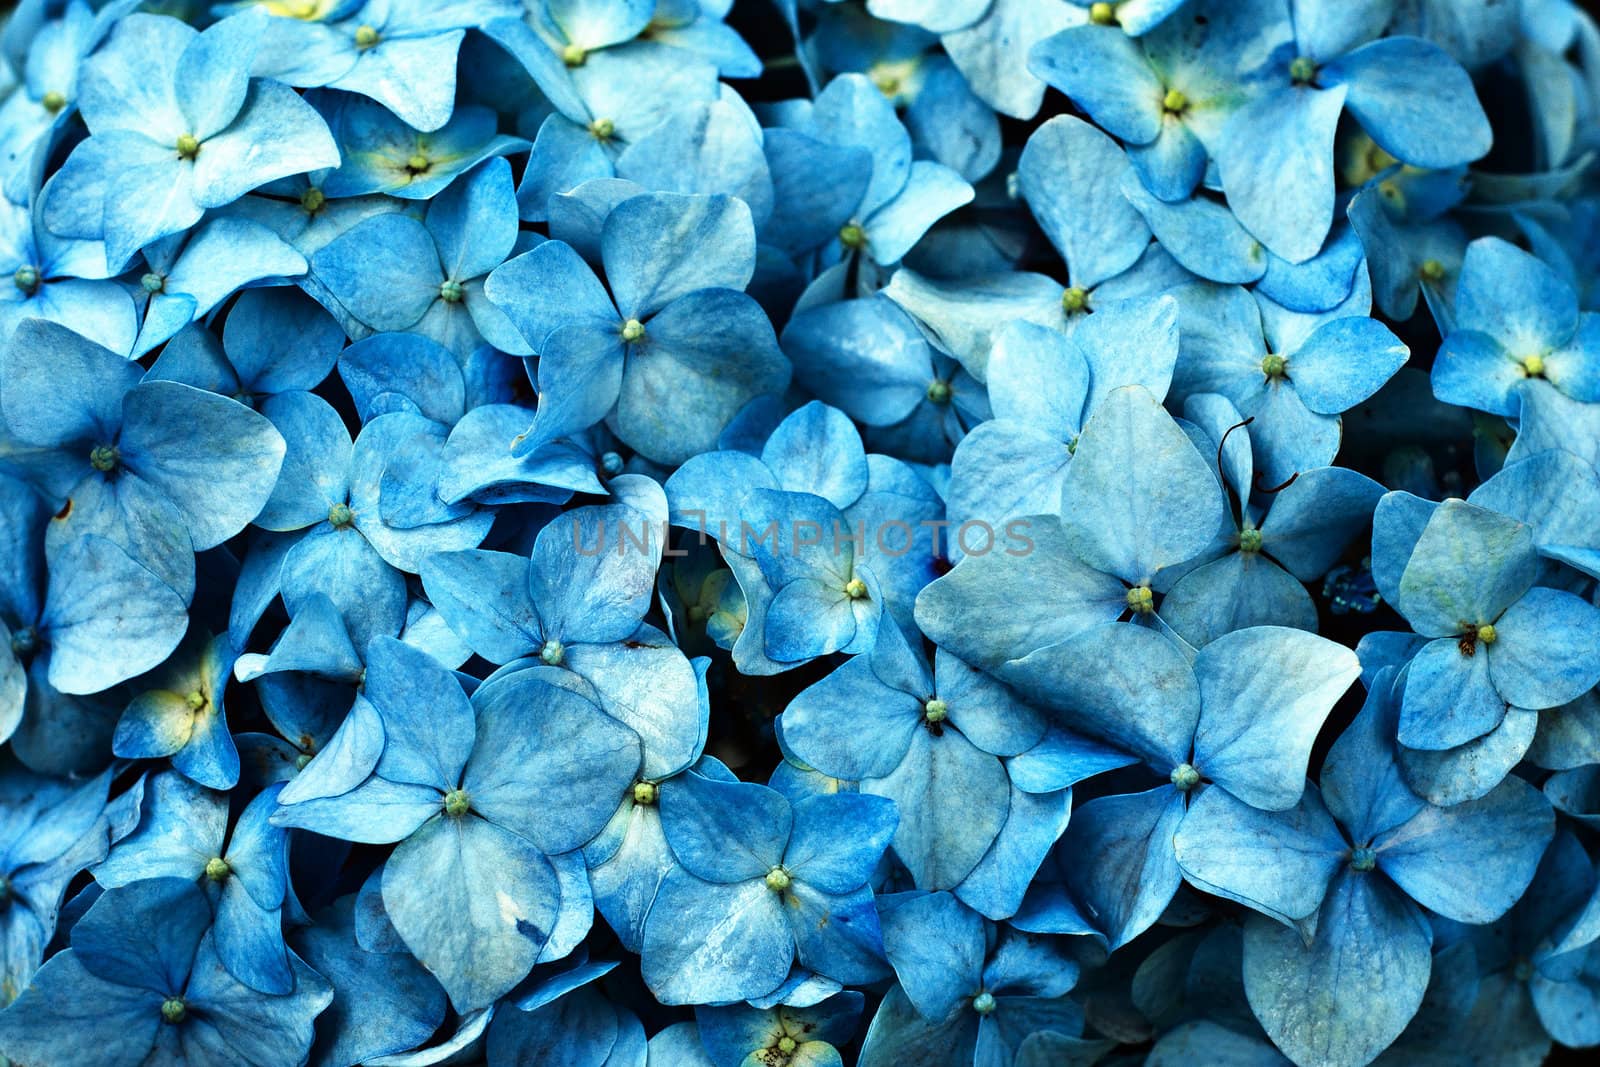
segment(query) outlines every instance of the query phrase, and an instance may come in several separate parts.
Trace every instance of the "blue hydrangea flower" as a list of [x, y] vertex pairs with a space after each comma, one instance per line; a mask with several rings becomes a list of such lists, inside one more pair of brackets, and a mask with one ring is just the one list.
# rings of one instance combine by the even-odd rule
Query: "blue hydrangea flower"
[[[1402, 566], [1398, 555], [1389, 566], [1401, 566], [1396, 607], [1426, 641], [1405, 669], [1398, 738], [1406, 747], [1426, 750], [1453, 749], [1498, 727], [1511, 707], [1536, 710], [1565, 704], [1600, 682], [1600, 611], [1572, 593], [1538, 585], [1539, 565], [1530, 528], [1517, 520], [1460, 500], [1443, 502], [1410, 531], [1409, 557]], [[1403, 542], [1390, 551], [1407, 552]]]
[[[1222, 790], [1207, 790], [1198, 798], [1176, 839], [1177, 860], [1190, 880], [1262, 912], [1245, 923], [1243, 975], [1252, 1010], [1275, 1043], [1299, 1059], [1330, 1063], [1366, 1064], [1397, 1037], [1421, 1004], [1430, 968], [1433, 933], [1422, 908], [1457, 922], [1486, 923], [1505, 913], [1525, 890], [1554, 831], [1553, 817], [1542, 797], [1524, 782], [1511, 778], [1480, 799], [1445, 809], [1429, 805], [1406, 788], [1395, 762], [1392, 740], [1397, 710], [1391, 672], [1375, 680], [1364, 711], [1332, 747], [1322, 774], [1322, 789], [1308, 787], [1299, 805], [1281, 812], [1261, 812]], [[1356, 967], [1374, 981], [1331, 985], [1329, 976]], [[1304, 1011], [1310, 994], [1322, 998], [1315, 1017]]]
[[1409, 358], [1409, 349], [1381, 322], [1365, 317], [1370, 304], [1370, 287], [1362, 281], [1346, 302], [1328, 312], [1312, 315], [1291, 312], [1267, 298], [1235, 287], [1193, 287], [1180, 296], [1180, 351], [1173, 379], [1173, 396], [1180, 401], [1198, 392], [1217, 392], [1230, 400], [1243, 417], [1254, 418], [1248, 429], [1256, 461], [1268, 486], [1282, 485], [1298, 471], [1332, 464], [1342, 436], [1340, 415], [1372, 396]]
[[[405, 945], [440, 980], [459, 1012], [488, 1006], [526, 976], [553, 936], [563, 891], [548, 856], [579, 848], [600, 830], [640, 768], [639, 738], [544, 669], [520, 671], [479, 687], [469, 702], [456, 679], [426, 655], [387, 637], [369, 646], [365, 688], [337, 735], [280, 794], [272, 825], [297, 827], [353, 842], [398, 843], [381, 876], [383, 907]], [[539, 791], [527, 789], [529, 775], [541, 778]]]
[[1025, 540], [981, 555], [969, 553], [950, 573], [930, 584], [917, 598], [916, 621], [927, 636], [965, 661], [1009, 680], [1009, 665], [1088, 628], [1127, 615], [1142, 626], [1162, 627], [1155, 599], [1188, 563], [1201, 556], [1227, 518], [1220, 482], [1188, 436], [1142, 385], [1113, 389], [1084, 428], [1064, 478], [1059, 514], [1032, 515], [1020, 528]]
[[[956, 891], [985, 857], [1007, 825], [1012, 788], [1000, 757], [1019, 755], [1043, 738], [1046, 720], [998, 683], [938, 649], [933, 668], [909, 643], [892, 619], [884, 617], [869, 654], [856, 657], [795, 697], [779, 720], [784, 744], [792, 756], [827, 775], [859, 783], [861, 792], [893, 799], [901, 817], [893, 843], [894, 854], [920, 889]], [[996, 862], [1010, 868], [999, 879], [1015, 883], [1017, 900], [1033, 871], [1027, 868], [1027, 849], [1017, 854], [996, 856]], [[1032, 861], [1036, 867], [1055, 837], [1047, 835]]]
[[885, 946], [899, 982], [888, 991], [870, 1025], [859, 1060], [862, 1067], [884, 1067], [909, 1061], [977, 1065], [992, 1057], [1008, 1063], [1035, 1030], [1047, 1030], [1073, 1039], [1083, 1031], [1082, 1009], [1064, 996], [1078, 982], [1079, 966], [1059, 948], [1046, 940], [1003, 928], [991, 933], [982, 917], [946, 893], [918, 894], [887, 899], [883, 917]]
[[0, 198], [0, 270], [11, 274], [13, 286], [0, 289], [0, 335], [8, 339], [14, 327], [26, 317], [54, 321], [121, 355], [130, 352], [140, 324], [134, 300], [125, 288], [108, 278], [103, 242], [64, 239], [53, 234], [39, 219], [40, 195], [31, 191], [24, 204]]
[[146, 375], [152, 380], [172, 380], [230, 397], [252, 407], [278, 393], [311, 389], [322, 382], [334, 366], [346, 337], [336, 322], [317, 305], [290, 287], [248, 289], [232, 304], [219, 339], [204, 326], [194, 325], [180, 330], [163, 348]]
[[1034, 654], [1015, 666], [1018, 690], [1056, 714], [1064, 731], [1009, 762], [1013, 775], [1062, 787], [1116, 765], [1102, 746], [1134, 756], [1167, 783], [1144, 792], [1101, 797], [1075, 810], [1060, 848], [1068, 855], [1094, 855], [1101, 861], [1068, 869], [1065, 879], [1114, 950], [1153, 924], [1183, 880], [1172, 853], [1172, 835], [1196, 817], [1200, 798], [1224, 790], [1240, 803], [1269, 812], [1290, 809], [1300, 800], [1311, 749], [1323, 721], [1361, 671], [1355, 654], [1331, 641], [1289, 628], [1259, 627], [1234, 631], [1201, 648], [1191, 664], [1182, 650], [1160, 634], [1121, 622], [1097, 627]]
[[168, 16], [135, 14], [119, 21], [106, 44], [85, 63], [79, 89], [79, 108], [92, 135], [75, 149], [53, 183], [43, 209], [46, 226], [60, 235], [105, 240], [107, 264], [116, 269], [145, 244], [192, 227], [206, 210], [228, 204], [258, 186], [295, 173], [338, 165], [339, 153], [326, 126], [313, 109], [282, 83], [250, 77], [252, 59], [267, 17], [257, 11], [228, 18], [201, 33]]
[[539, 356], [538, 384], [543, 402], [517, 451], [525, 454], [552, 440], [581, 431], [609, 417], [620, 439], [658, 462], [678, 462], [710, 447], [736, 412], [754, 397], [783, 390], [791, 370], [760, 307], [741, 292], [754, 270], [754, 238], [747, 207], [731, 198], [647, 193], [619, 204], [606, 220], [601, 238], [602, 258], [611, 294], [569, 244], [553, 240], [495, 270], [485, 288]]
[[24, 995], [0, 1016], [0, 1040], [9, 1051], [39, 1062], [72, 1062], [91, 1059], [118, 1067], [133, 1067], [153, 1061], [208, 1065], [304, 1061], [312, 1045], [314, 1018], [327, 1007], [333, 994], [324, 979], [292, 957], [293, 991], [281, 995], [259, 994], [232, 977], [219, 960], [209, 907], [200, 886], [177, 878], [152, 878], [106, 892], [73, 927], [70, 947], [51, 958]]
[[667, 1003], [710, 1003], [763, 996], [783, 983], [797, 954], [803, 967], [843, 982], [872, 981], [886, 973], [871, 888], [866, 884], [893, 834], [897, 820], [892, 802], [855, 793], [813, 797], [791, 804], [780, 792], [752, 783], [722, 782], [690, 773], [679, 787], [663, 795], [662, 825], [669, 845], [682, 867], [664, 878], [645, 926], [642, 953], [643, 977], [657, 998]]
[[1457, 287], [1452, 323], [1433, 367], [1435, 394], [1444, 401], [1507, 416], [1517, 414], [1514, 386], [1526, 379], [1541, 379], [1571, 398], [1583, 402], [1600, 402], [1600, 314], [1579, 311], [1577, 297], [1569, 284], [1541, 260], [1497, 238], [1482, 238], [1468, 246]]
[[127, 704], [112, 740], [112, 752], [125, 758], [170, 758], [173, 768], [190, 780], [217, 790], [231, 789], [239, 780], [239, 759], [227, 723], [224, 694], [235, 656], [226, 637], [207, 639], [197, 634], [186, 649], [179, 650], [160, 670], [142, 680], [147, 688]]
[[433, 199], [421, 221], [400, 213], [382, 214], [358, 223], [317, 252], [311, 260], [318, 279], [355, 320], [371, 331], [413, 331], [435, 340], [464, 360], [485, 341], [510, 354], [527, 355], [531, 351], [503, 313], [484, 296], [484, 279], [511, 254], [518, 238], [517, 211], [509, 164], [502, 158], [489, 159]]
[[1229, 117], [1213, 150], [1229, 206], [1248, 230], [1279, 257], [1297, 263], [1314, 256], [1322, 247], [1334, 217], [1333, 140], [1340, 116], [1347, 110], [1374, 141], [1402, 162], [1434, 170], [1473, 162], [1488, 151], [1493, 136], [1467, 71], [1438, 46], [1415, 37], [1380, 37], [1391, 12], [1386, 4], [1296, 3], [1292, 20], [1286, 8], [1270, 28], [1278, 42], [1252, 76], [1257, 85], [1252, 99]]
[[283, 994], [293, 991], [295, 980], [281, 930], [281, 913], [287, 891], [288, 855], [285, 832], [268, 824], [280, 787], [274, 786], [252, 798], [228, 833], [228, 797], [169, 772], [158, 774], [144, 782], [139, 825], [93, 870], [99, 884], [111, 888], [156, 878], [183, 878], [203, 888], [215, 914], [212, 936], [216, 955], [233, 978], [262, 993]]

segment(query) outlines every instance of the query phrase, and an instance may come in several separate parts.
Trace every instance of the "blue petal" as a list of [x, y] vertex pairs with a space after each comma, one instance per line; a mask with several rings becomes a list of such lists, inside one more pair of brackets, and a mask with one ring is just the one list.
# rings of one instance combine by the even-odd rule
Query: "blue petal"
[[1472, 162], [1488, 153], [1494, 136], [1467, 71], [1437, 45], [1414, 37], [1394, 37], [1366, 44], [1324, 65], [1318, 74], [1322, 84], [1347, 86], [1346, 106], [1374, 141], [1403, 162], [1427, 169], [1443, 169]]

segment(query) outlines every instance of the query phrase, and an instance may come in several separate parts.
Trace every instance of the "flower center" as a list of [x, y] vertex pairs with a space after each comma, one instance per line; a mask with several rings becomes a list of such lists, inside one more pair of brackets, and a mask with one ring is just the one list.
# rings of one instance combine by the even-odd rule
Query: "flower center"
[[995, 998], [991, 993], [984, 991], [973, 998], [972, 1005], [974, 1011], [981, 1015], [989, 1015], [996, 1009], [997, 1005]]
[[1476, 628], [1476, 636], [1478, 641], [1484, 644], [1491, 644], [1495, 642], [1497, 638], [1497, 632], [1495, 628], [1492, 624], [1482, 624]]
[[1202, 780], [1197, 768], [1186, 762], [1178, 765], [1170, 774], [1170, 781], [1180, 792], [1189, 792]]
[[1162, 106], [1167, 113], [1179, 114], [1186, 110], [1188, 101], [1184, 93], [1176, 89], [1168, 89], [1163, 99]]
[[1260, 529], [1248, 528], [1241, 531], [1239, 535], [1239, 547], [1242, 552], [1251, 553], [1259, 552], [1262, 546], [1262, 535]]
[[603, 473], [609, 477], [614, 477], [622, 472], [625, 463], [622, 458], [616, 451], [606, 451], [600, 458], [600, 467]]
[[586, 61], [587, 53], [584, 48], [576, 44], [569, 43], [563, 49], [561, 54], [564, 64], [570, 68], [581, 67]]
[[633, 343], [639, 341], [645, 334], [645, 327], [637, 318], [628, 318], [621, 328], [621, 337], [625, 343]]
[[952, 389], [950, 383], [940, 380], [934, 380], [927, 386], [926, 393], [927, 399], [933, 403], [941, 405], [949, 403], [952, 396]]
[[588, 129], [591, 135], [596, 139], [603, 142], [608, 141], [615, 135], [615, 125], [613, 120], [609, 118], [597, 118], [589, 123]]
[[300, 196], [300, 203], [302, 208], [306, 213], [315, 215], [326, 205], [326, 196], [321, 189], [313, 187], [308, 189]]
[[861, 579], [857, 578], [853, 578], [845, 584], [844, 589], [845, 594], [852, 600], [858, 600], [866, 597], [868, 592], [867, 587]]
[[1444, 266], [1439, 260], [1430, 258], [1424, 261], [1419, 268], [1419, 274], [1424, 281], [1437, 284], [1446, 278], [1446, 270]]
[[90, 452], [90, 463], [94, 469], [103, 473], [109, 473], [116, 469], [120, 458], [116, 446], [106, 445], [98, 445]]
[[16, 268], [13, 277], [15, 287], [25, 294], [32, 295], [39, 289], [42, 280], [39, 270], [29, 264]]
[[565, 646], [558, 640], [553, 638], [546, 641], [540, 651], [540, 658], [547, 666], [560, 666], [564, 661]]
[[780, 1054], [787, 1056], [792, 1055], [798, 1047], [798, 1043], [791, 1036], [785, 1035], [777, 1042], [776, 1047]]
[[443, 807], [445, 814], [454, 817], [458, 817], [467, 813], [470, 807], [470, 796], [462, 789], [453, 789], [444, 794]]
[[1135, 614], [1146, 615], [1153, 612], [1153, 593], [1148, 586], [1141, 585], [1128, 588], [1126, 595], [1126, 603], [1128, 610]]
[[191, 691], [186, 695], [185, 700], [186, 705], [191, 712], [197, 712], [206, 706], [207, 702], [207, 698], [204, 693], [197, 689]]
[[377, 45], [381, 39], [379, 32], [370, 25], [362, 24], [355, 30], [354, 41], [358, 49], [364, 50], [369, 49]]
[[636, 804], [648, 806], [656, 803], [659, 795], [659, 790], [657, 784], [646, 781], [640, 781], [633, 786], [632, 795]]
[[164, 1000], [161, 1005], [160, 1010], [162, 1018], [165, 1022], [174, 1025], [183, 1022], [186, 1017], [187, 1012], [185, 1003], [181, 998], [173, 997]]
[[1090, 6], [1089, 17], [1091, 22], [1097, 25], [1107, 26], [1115, 24], [1115, 15], [1113, 5], [1108, 2], [1095, 2]]
[[1088, 306], [1088, 293], [1083, 287], [1073, 286], [1064, 290], [1061, 300], [1064, 311], [1068, 314], [1075, 314], [1085, 311]]
[[1353, 850], [1350, 863], [1351, 869], [1358, 872], [1369, 872], [1376, 868], [1376, 853], [1372, 848], [1363, 846]]
[[431, 167], [431, 161], [426, 154], [419, 150], [413, 153], [406, 161], [406, 168], [409, 173], [415, 175], [427, 172]]
[[1261, 362], [1261, 369], [1267, 380], [1281, 380], [1286, 376], [1287, 360], [1284, 356], [1274, 353], [1265, 356]]
[[1297, 85], [1305, 85], [1311, 83], [1317, 75], [1317, 65], [1310, 57], [1298, 56], [1290, 63], [1289, 74], [1292, 82]]
[[924, 716], [926, 721], [930, 723], [941, 723], [947, 718], [948, 706], [946, 702], [937, 698], [931, 698], [924, 704]]
[[460, 282], [453, 280], [446, 280], [441, 284], [439, 292], [440, 298], [446, 302], [453, 304], [462, 302], [464, 291]]
[[175, 147], [180, 159], [191, 160], [195, 158], [201, 147], [200, 141], [192, 134], [184, 133], [177, 138]]
[[788, 889], [792, 883], [789, 875], [780, 865], [771, 869], [765, 877], [765, 882], [768, 888], [774, 892], [782, 892]]
[[328, 514], [328, 522], [337, 529], [342, 529], [348, 527], [353, 523], [354, 515], [350, 507], [344, 503], [337, 503], [330, 507]]
[[228, 878], [232, 871], [231, 867], [226, 860], [220, 857], [213, 857], [207, 861], [204, 870], [205, 877], [212, 882], [221, 882]]
[[1542, 377], [1546, 369], [1545, 362], [1540, 354], [1526, 356], [1521, 362], [1523, 370], [1527, 377], [1533, 378]]
[[143, 291], [152, 296], [163, 292], [165, 287], [165, 277], [155, 272], [148, 272], [141, 277], [140, 284]]
[[867, 243], [867, 236], [864, 230], [859, 224], [853, 222], [843, 225], [839, 232], [839, 239], [846, 248], [857, 250], [863, 248]]
[[34, 626], [24, 626], [11, 635], [10, 646], [14, 655], [20, 658], [31, 655], [36, 649], [38, 645], [38, 632]]
[[67, 100], [64, 94], [55, 90], [50, 90], [45, 93], [41, 99], [41, 104], [46, 111], [53, 115], [57, 114], [65, 108]]

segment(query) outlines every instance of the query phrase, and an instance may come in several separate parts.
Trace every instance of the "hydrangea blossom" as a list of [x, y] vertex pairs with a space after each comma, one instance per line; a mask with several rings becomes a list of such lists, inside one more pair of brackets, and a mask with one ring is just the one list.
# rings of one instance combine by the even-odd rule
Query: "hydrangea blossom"
[[0, 19], [0, 653], [0, 1063], [306, 1067], [557, 1064], [596, 1067], [1033, 1067], [1193, 1064], [1533, 1064], [1600, 1047], [1600, 334], [1600, 24], [1574, 0], [356, 0], [18, 0]]

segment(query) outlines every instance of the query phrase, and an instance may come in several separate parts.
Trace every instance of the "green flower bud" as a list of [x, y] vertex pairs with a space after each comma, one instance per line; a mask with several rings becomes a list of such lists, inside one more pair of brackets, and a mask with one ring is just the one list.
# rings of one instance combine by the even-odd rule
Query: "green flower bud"
[[600, 458], [600, 466], [603, 473], [609, 477], [614, 477], [622, 472], [624, 465], [622, 457], [614, 451], [606, 451]]
[[868, 593], [867, 585], [858, 578], [853, 578], [848, 581], [844, 587], [845, 594], [852, 600], [858, 600], [866, 597]]
[[173, 997], [164, 1000], [161, 1005], [160, 1010], [162, 1018], [165, 1022], [174, 1025], [183, 1022], [186, 1017], [187, 1012], [185, 1003], [181, 998]]
[[1545, 360], [1539, 355], [1535, 354], [1525, 357], [1522, 361], [1522, 367], [1527, 377], [1534, 378], [1542, 377], [1546, 370]]
[[1176, 114], [1182, 113], [1188, 106], [1188, 100], [1184, 93], [1176, 89], [1168, 89], [1163, 99], [1163, 108], [1166, 112]]
[[569, 44], [562, 49], [562, 60], [567, 67], [574, 68], [582, 66], [586, 61], [587, 53], [584, 48], [576, 44]]
[[94, 469], [103, 473], [109, 473], [117, 467], [120, 458], [117, 449], [110, 445], [99, 445], [92, 449], [90, 456], [90, 463]]
[[843, 225], [839, 232], [839, 239], [846, 248], [856, 250], [863, 248], [867, 243], [867, 236], [864, 230], [859, 224], [853, 222]]
[[1186, 762], [1178, 765], [1170, 774], [1170, 781], [1180, 791], [1187, 792], [1193, 789], [1201, 781], [1201, 776], [1197, 769], [1190, 764]]
[[558, 639], [548, 639], [540, 650], [540, 658], [547, 666], [560, 666], [564, 660], [564, 646]]
[[1478, 641], [1485, 644], [1491, 644], [1495, 642], [1497, 638], [1497, 632], [1495, 628], [1492, 624], [1483, 624], [1477, 627], [1476, 636]]
[[1251, 553], [1259, 552], [1262, 546], [1262, 534], [1259, 529], [1247, 528], [1240, 531], [1239, 536], [1239, 547], [1242, 552]]
[[621, 337], [625, 343], [635, 343], [645, 336], [645, 327], [638, 319], [630, 318], [621, 327]]
[[16, 269], [13, 278], [16, 288], [25, 294], [31, 295], [38, 290], [42, 282], [40, 272], [35, 266], [25, 265]]
[[789, 874], [780, 866], [771, 869], [765, 877], [765, 882], [768, 888], [774, 892], [782, 892], [788, 889], [792, 883]]
[[792, 1055], [798, 1047], [798, 1043], [791, 1036], [785, 1035], [779, 1039], [776, 1047], [780, 1054], [787, 1056]]
[[297, 771], [303, 770], [311, 761], [313, 757], [310, 753], [298, 753], [295, 759], [295, 767]]
[[1294, 58], [1289, 67], [1289, 72], [1292, 82], [1297, 85], [1303, 85], [1311, 83], [1317, 77], [1317, 64], [1309, 57], [1301, 56]]
[[369, 49], [377, 45], [381, 39], [379, 32], [373, 26], [362, 24], [355, 30], [354, 41], [358, 49], [364, 50]]
[[1126, 602], [1128, 610], [1135, 614], [1142, 615], [1149, 614], [1154, 611], [1153, 602], [1153, 594], [1148, 586], [1141, 585], [1128, 588], [1126, 595]]
[[1088, 304], [1088, 292], [1081, 287], [1073, 286], [1064, 290], [1061, 300], [1064, 311], [1068, 314], [1075, 314], [1087, 310]]
[[184, 701], [191, 712], [197, 712], [206, 706], [208, 702], [206, 695], [198, 689], [190, 691], [186, 696]]
[[444, 794], [443, 809], [447, 816], [458, 817], [466, 814], [470, 808], [470, 796], [462, 789], [453, 789]]
[[453, 280], [446, 280], [441, 284], [439, 292], [440, 298], [450, 304], [460, 303], [464, 296], [464, 291], [460, 282]]
[[300, 203], [302, 208], [306, 213], [315, 215], [326, 205], [326, 196], [320, 188], [310, 187], [300, 196]]
[[1287, 367], [1287, 358], [1279, 354], [1271, 353], [1262, 358], [1261, 369], [1266, 378], [1270, 380], [1278, 380], [1286, 377]]
[[199, 151], [202, 144], [193, 134], [184, 133], [177, 138], [175, 148], [180, 158], [187, 160], [193, 160]]
[[1430, 258], [1426, 260], [1420, 265], [1419, 274], [1422, 280], [1436, 284], [1442, 282], [1447, 276], [1446, 268], [1439, 260]]
[[1358, 872], [1369, 872], [1376, 868], [1376, 852], [1369, 847], [1358, 847], [1352, 851], [1350, 865], [1351, 869]]
[[981, 1015], [991, 1014], [996, 1008], [997, 1004], [993, 995], [986, 991], [982, 991], [973, 998], [972, 1007], [975, 1012]]
[[941, 723], [947, 718], [948, 706], [946, 702], [936, 697], [927, 701], [924, 706], [924, 716], [926, 721], [930, 723]]
[[649, 806], [655, 804], [659, 795], [659, 789], [656, 784], [646, 781], [641, 781], [632, 786], [632, 796], [636, 804]]
[[588, 130], [594, 138], [600, 141], [609, 141], [615, 134], [615, 125], [613, 120], [609, 118], [597, 118], [589, 123]]
[[207, 861], [204, 870], [205, 877], [212, 882], [222, 882], [233, 872], [226, 860], [220, 857], [213, 857]]
[[346, 503], [338, 503], [331, 506], [328, 513], [328, 521], [337, 529], [342, 529], [351, 526], [354, 520], [354, 513]]
[[1096, 2], [1090, 5], [1089, 17], [1091, 22], [1097, 25], [1108, 26], [1116, 24], [1114, 8], [1110, 2]]
[[165, 278], [160, 273], [148, 272], [141, 277], [140, 284], [144, 292], [151, 295], [162, 293], [165, 287]]
[[949, 403], [952, 396], [952, 389], [950, 383], [940, 380], [935, 380], [927, 386], [926, 395], [929, 401], [941, 405]]
[[419, 149], [412, 154], [406, 161], [406, 168], [409, 173], [415, 175], [427, 172], [431, 167], [431, 161], [425, 153]]
[[40, 101], [43, 108], [52, 115], [57, 114], [65, 108], [67, 100], [64, 94], [55, 90], [50, 90], [45, 93]]

